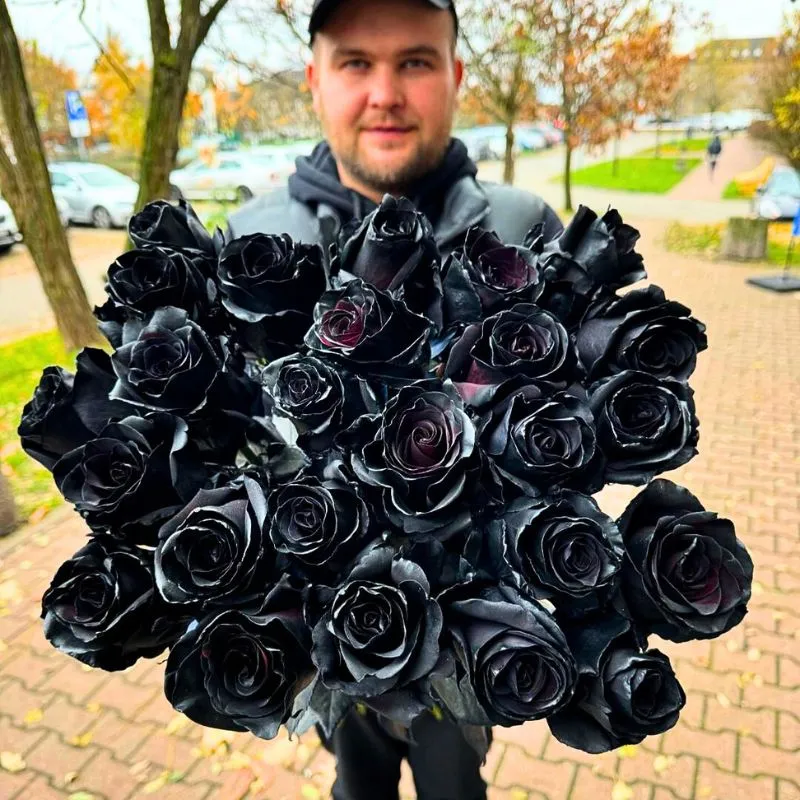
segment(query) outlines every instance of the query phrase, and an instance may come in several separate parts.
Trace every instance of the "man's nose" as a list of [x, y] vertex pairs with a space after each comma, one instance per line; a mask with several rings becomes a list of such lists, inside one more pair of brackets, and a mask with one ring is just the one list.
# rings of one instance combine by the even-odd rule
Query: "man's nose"
[[382, 65], [373, 71], [369, 95], [369, 105], [374, 108], [389, 109], [404, 105], [404, 96], [402, 88], [402, 81], [394, 68]]

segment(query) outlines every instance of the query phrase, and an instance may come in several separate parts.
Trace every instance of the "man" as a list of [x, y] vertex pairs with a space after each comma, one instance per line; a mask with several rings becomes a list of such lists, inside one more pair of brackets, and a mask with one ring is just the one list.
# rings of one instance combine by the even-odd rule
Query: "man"
[[316, 0], [309, 25], [313, 55], [305, 74], [326, 137], [308, 157], [299, 159], [287, 186], [252, 200], [229, 217], [230, 231], [233, 237], [256, 232], [287, 233], [299, 241], [317, 241], [327, 249], [344, 221], [370, 213], [386, 193], [407, 195], [431, 219], [438, 244], [444, 255], [460, 244], [467, 229], [475, 224], [496, 231], [503, 241], [520, 242], [533, 223], [544, 221], [546, 237], [557, 234], [562, 227], [555, 213], [539, 197], [512, 187], [476, 181], [477, 169], [460, 141], [450, 138], [464, 64], [456, 55], [457, 18], [450, 0]]
[[[230, 235], [237, 236], [258, 232], [287, 233], [298, 241], [317, 241], [327, 249], [343, 223], [371, 212], [386, 193], [408, 196], [430, 218], [440, 250], [445, 254], [461, 244], [467, 230], [475, 224], [496, 231], [503, 241], [519, 243], [534, 224], [544, 221], [547, 238], [557, 235], [562, 227], [555, 213], [538, 197], [515, 188], [476, 181], [477, 169], [460, 141], [450, 137], [464, 65], [456, 55], [457, 17], [450, 0], [315, 0], [309, 26], [313, 55], [305, 73], [326, 138], [309, 157], [297, 159], [297, 170], [286, 187], [252, 200], [229, 217]], [[337, 779], [333, 789], [334, 800], [397, 800], [401, 760], [407, 757], [413, 770], [418, 800], [486, 800], [486, 786], [480, 775], [480, 760], [459, 727], [429, 714], [417, 719], [409, 733], [373, 714], [354, 711], [346, 717], [326, 746], [337, 756]]]
[[714, 134], [707, 147], [707, 153], [710, 178], [713, 181], [716, 166], [722, 151], [722, 143], [720, 137], [715, 130]]

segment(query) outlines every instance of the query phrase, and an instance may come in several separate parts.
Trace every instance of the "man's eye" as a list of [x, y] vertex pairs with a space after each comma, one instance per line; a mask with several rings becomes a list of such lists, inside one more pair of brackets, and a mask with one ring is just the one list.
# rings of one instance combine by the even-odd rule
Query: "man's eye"
[[423, 59], [415, 58], [412, 59], [408, 59], [402, 63], [404, 67], [409, 67], [413, 69], [431, 69], [431, 63]]
[[368, 62], [363, 59], [350, 59], [343, 64], [344, 67], [350, 69], [363, 69], [369, 66]]

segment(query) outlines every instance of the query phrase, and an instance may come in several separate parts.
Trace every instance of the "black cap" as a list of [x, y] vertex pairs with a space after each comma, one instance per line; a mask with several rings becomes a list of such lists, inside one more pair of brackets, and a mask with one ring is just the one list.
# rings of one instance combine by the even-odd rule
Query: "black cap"
[[[311, 42], [314, 36], [323, 26], [325, 22], [332, 12], [341, 4], [342, 0], [315, 0], [313, 6], [310, 17], [308, 31]], [[457, 33], [458, 29], [458, 21], [455, 9], [452, 0], [425, 0], [431, 5], [439, 9], [444, 10], [449, 9], [453, 17]]]

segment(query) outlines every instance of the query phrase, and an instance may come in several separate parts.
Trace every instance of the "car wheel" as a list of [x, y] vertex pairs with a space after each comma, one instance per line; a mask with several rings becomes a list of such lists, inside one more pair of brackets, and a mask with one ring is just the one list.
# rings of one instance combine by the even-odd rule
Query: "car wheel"
[[13, 245], [13, 243], [10, 244], [0, 245], [0, 255], [3, 255], [7, 253], [12, 249]]
[[111, 216], [107, 209], [101, 206], [93, 208], [92, 215], [92, 223], [95, 228], [104, 229], [111, 229], [113, 224]]
[[170, 200], [174, 202], [184, 199], [184, 195], [178, 187], [174, 185], [170, 185]]
[[248, 187], [244, 186], [239, 186], [236, 191], [237, 200], [241, 203], [247, 202], [249, 200], [253, 197], [253, 193]]

